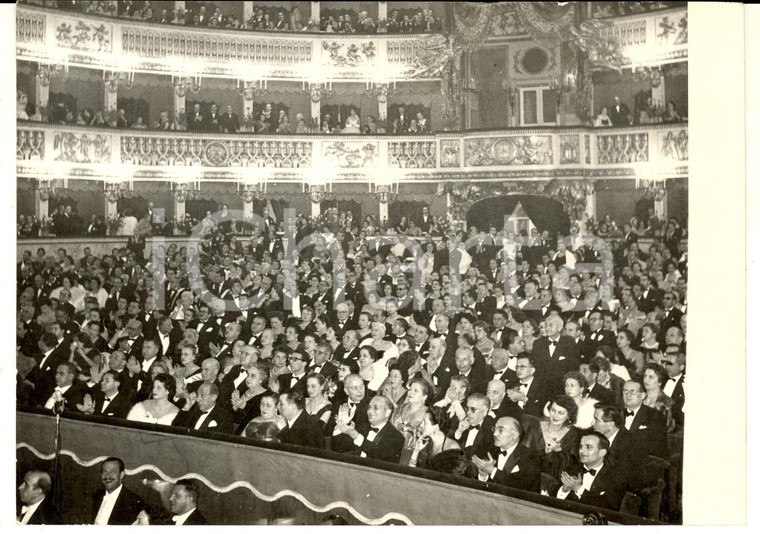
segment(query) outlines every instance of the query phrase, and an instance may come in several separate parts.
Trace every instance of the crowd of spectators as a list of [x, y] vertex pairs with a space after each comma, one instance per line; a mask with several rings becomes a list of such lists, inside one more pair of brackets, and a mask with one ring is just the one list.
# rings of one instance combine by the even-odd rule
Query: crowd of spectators
[[202, 106], [196, 103], [188, 113], [182, 108], [174, 117], [166, 110], [161, 110], [153, 123], [141, 114], [130, 120], [124, 108], [105, 109], [94, 111], [88, 107], [76, 112], [62, 103], [53, 104], [47, 109], [36, 109], [33, 104], [27, 103], [25, 109], [18, 111], [18, 119], [61, 124], [127, 129], [231, 133], [318, 134], [409, 135], [431, 133], [431, 126], [424, 113], [406, 114], [404, 107], [400, 106], [391, 119], [369, 115], [364, 120], [352, 107], [346, 117], [334, 117], [328, 112], [323, 113], [319, 121], [298, 112], [293, 117], [284, 109], [275, 109], [271, 103], [265, 104], [258, 114], [250, 113], [241, 118], [229, 104], [222, 109], [216, 104]]
[[277, 31], [343, 33], [356, 34], [441, 32], [443, 22], [434, 15], [433, 10], [421, 9], [403, 14], [397, 9], [391, 10], [388, 18], [375, 19], [365, 11], [340, 10], [340, 14], [324, 14], [318, 19], [305, 14], [297, 6], [291, 10], [279, 7], [256, 7], [249, 19], [241, 20], [236, 14], [227, 12], [222, 7], [201, 5], [193, 9], [155, 9], [150, 1], [126, 0], [118, 2], [111, 0], [25, 0], [26, 3], [93, 14], [171, 25], [261, 31]]
[[[401, 245], [385, 241], [379, 228], [358, 224], [347, 214], [326, 223], [297, 216], [294, 243], [314, 239], [298, 253], [286, 250], [274, 220], [265, 212], [251, 237], [232, 234], [233, 222], [218, 214], [207, 221], [207, 235], [196, 245], [169, 244], [147, 259], [137, 241], [98, 258], [85, 248], [83, 257], [73, 258], [63, 245], [56, 255], [25, 251], [17, 269], [17, 405], [88, 413], [217, 432], [335, 451], [419, 468], [440, 469], [491, 483], [678, 522], [683, 423], [688, 262], [680, 241], [657, 240], [645, 251], [634, 234], [614, 242], [609, 255], [577, 239], [512, 242], [504, 232], [452, 231], [436, 242], [431, 236], [428, 210], [414, 217], [424, 255], [415, 259]], [[575, 272], [575, 263], [599, 263], [597, 270]]]
[[681, 122], [685, 120], [677, 111], [675, 102], [671, 100], [663, 107], [659, 101], [654, 101], [650, 95], [645, 102], [635, 108], [633, 113], [628, 106], [622, 102], [619, 96], [615, 96], [612, 104], [601, 108], [594, 121], [594, 127], [616, 127], [657, 123], [668, 123]]

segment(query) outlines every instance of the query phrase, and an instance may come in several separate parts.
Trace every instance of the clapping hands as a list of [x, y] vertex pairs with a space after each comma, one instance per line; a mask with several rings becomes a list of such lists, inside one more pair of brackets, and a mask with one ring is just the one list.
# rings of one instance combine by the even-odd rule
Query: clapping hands
[[90, 394], [89, 393], [84, 396], [83, 404], [77, 404], [77, 408], [83, 413], [92, 414], [94, 413], [94, 403]]

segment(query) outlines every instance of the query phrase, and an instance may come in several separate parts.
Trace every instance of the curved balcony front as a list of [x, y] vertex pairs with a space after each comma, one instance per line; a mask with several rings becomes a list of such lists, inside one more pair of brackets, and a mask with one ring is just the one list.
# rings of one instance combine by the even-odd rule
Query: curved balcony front
[[18, 121], [17, 126], [17, 172], [19, 177], [40, 178], [166, 180], [191, 177], [197, 181], [328, 182], [429, 182], [445, 180], [500, 179], [619, 178], [659, 179], [688, 176], [688, 123], [671, 123], [622, 128], [562, 127], [440, 133], [414, 136], [215, 134], [178, 131], [120, 130]]

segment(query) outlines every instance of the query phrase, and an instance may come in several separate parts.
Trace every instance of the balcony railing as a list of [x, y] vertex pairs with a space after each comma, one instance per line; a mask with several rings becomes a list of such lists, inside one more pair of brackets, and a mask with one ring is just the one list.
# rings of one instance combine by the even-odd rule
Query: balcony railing
[[309, 34], [289, 32], [261, 32], [172, 26], [62, 11], [27, 5], [17, 7], [17, 59], [57, 64], [63, 62], [70, 66], [144, 72], [176, 73], [249, 79], [307, 80], [327, 79], [331, 80], [378, 81], [377, 75], [385, 77], [382, 81], [402, 80], [408, 72], [414, 69], [420, 35], [377, 34], [369, 35], [341, 34]]
[[332, 181], [375, 181], [380, 177], [401, 181], [488, 178], [636, 177], [643, 179], [687, 176], [688, 170], [688, 123], [672, 123], [623, 128], [562, 127], [534, 129], [512, 129], [483, 132], [455, 132], [416, 136], [207, 134], [199, 133], [108, 129], [18, 121], [17, 126], [17, 168], [19, 176], [113, 178], [115, 173], [129, 173], [129, 179], [164, 180], [192, 174], [195, 179], [233, 181], [248, 177], [271, 181], [310, 181], [317, 177]]

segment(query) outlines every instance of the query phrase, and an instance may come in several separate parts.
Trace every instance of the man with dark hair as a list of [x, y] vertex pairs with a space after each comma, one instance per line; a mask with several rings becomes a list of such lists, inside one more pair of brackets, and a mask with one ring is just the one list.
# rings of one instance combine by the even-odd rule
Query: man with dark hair
[[471, 455], [484, 453], [493, 446], [493, 438], [491, 430], [494, 420], [488, 417], [490, 406], [490, 399], [481, 393], [472, 393], [466, 400], [465, 407], [466, 417], [460, 421], [458, 417], [452, 418], [449, 427], [449, 437], [457, 441], [463, 451]]
[[51, 476], [45, 471], [30, 470], [25, 475], [22, 484], [18, 487], [20, 506], [17, 515], [17, 524], [24, 525], [54, 525], [63, 524], [54, 506], [51, 499], [46, 499], [52, 488]]
[[595, 399], [605, 404], [614, 404], [615, 399], [612, 391], [598, 384], [597, 381], [599, 375], [600, 369], [598, 361], [592, 361], [588, 362], [582, 362], [579, 369], [581, 373], [587, 381], [586, 395], [591, 398]]
[[282, 430], [279, 435], [280, 442], [320, 449], [325, 449], [325, 440], [321, 425], [305, 411], [305, 401], [301, 393], [292, 391], [280, 394], [279, 412], [287, 420], [287, 427]]
[[537, 452], [520, 444], [522, 429], [518, 420], [511, 417], [502, 417], [497, 420], [493, 430], [493, 436], [492, 447], [485, 451], [487, 456], [473, 456], [472, 461], [477, 468], [479, 480], [486, 482], [491, 481], [497, 484], [538, 493], [540, 489], [541, 479], [541, 460]]
[[643, 383], [640, 379], [631, 379], [624, 384], [623, 391], [623, 398], [625, 421], [624, 426], [633, 435], [641, 438], [648, 446], [648, 454], [664, 459], [669, 459], [666, 432], [666, 423], [662, 414], [656, 409], [643, 404], [647, 394]]
[[93, 415], [120, 418], [126, 418], [133, 404], [130, 398], [130, 391], [121, 392], [123, 385], [121, 382], [123, 375], [113, 370], [108, 370], [102, 376], [100, 382], [100, 391], [93, 391], [85, 395], [82, 403], [77, 405], [79, 411]]
[[667, 383], [663, 385], [663, 393], [668, 396], [674, 401], [673, 412], [673, 416], [679, 429], [683, 429], [684, 421], [683, 409], [685, 401], [684, 385], [685, 377], [686, 354], [683, 352], [669, 352], [666, 348], [666, 352], [661, 361], [667, 372], [669, 377]]
[[570, 500], [593, 506], [615, 510], [619, 510], [624, 494], [624, 487], [617, 469], [612, 462], [607, 461], [610, 447], [609, 440], [601, 433], [594, 431], [587, 431], [581, 438], [579, 450], [579, 456], [582, 466], [581, 474], [572, 475], [566, 471], [561, 473], [561, 486], [554, 493], [557, 498]]
[[199, 483], [192, 479], [181, 479], [176, 482], [169, 499], [171, 513], [175, 514], [172, 518], [173, 524], [178, 526], [183, 525], [204, 525], [209, 523], [197, 508], [200, 492]]
[[144, 507], [144, 502], [136, 495], [121, 485], [125, 475], [125, 464], [120, 458], [110, 457], [103, 462], [101, 469], [101, 478], [104, 488], [96, 492], [93, 497], [90, 518], [90, 523], [96, 525], [131, 525], [135, 520], [137, 515]]
[[304, 349], [299, 349], [291, 351], [288, 357], [289, 367], [291, 372], [277, 376], [278, 387], [278, 391], [282, 393], [291, 391], [300, 393], [301, 395], [305, 395], [307, 370], [310, 360], [308, 355]]
[[86, 392], [86, 386], [80, 382], [76, 380], [76, 366], [71, 362], [66, 361], [60, 363], [57, 368], [55, 376], [55, 381], [56, 385], [53, 391], [42, 406], [47, 409], [59, 413], [65, 410], [71, 410], [76, 411], [76, 406], [83, 402], [84, 396]]
[[404, 443], [404, 436], [388, 421], [393, 411], [393, 404], [388, 398], [381, 395], [378, 395], [371, 399], [367, 407], [367, 418], [369, 426], [359, 430], [351, 420], [348, 406], [344, 405], [340, 408], [336, 421], [336, 427], [340, 433], [346, 435], [353, 441], [354, 449], [349, 452], [364, 458], [369, 458], [391, 462], [398, 464]]
[[551, 394], [546, 384], [535, 376], [536, 370], [535, 357], [523, 353], [517, 360], [515, 373], [517, 377], [516, 382], [510, 382], [507, 386], [507, 396], [510, 401], [515, 404], [522, 414], [532, 415], [538, 417], [543, 416], [543, 409]]

